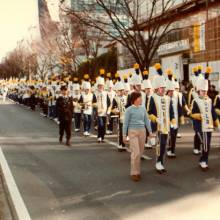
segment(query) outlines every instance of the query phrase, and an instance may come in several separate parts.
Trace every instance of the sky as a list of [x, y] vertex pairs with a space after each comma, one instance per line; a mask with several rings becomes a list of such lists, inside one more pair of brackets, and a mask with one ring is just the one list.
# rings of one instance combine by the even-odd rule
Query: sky
[[[0, 61], [7, 53], [15, 48], [17, 44], [17, 42], [23, 39], [39, 39], [39, 35], [38, 12], [38, 7], [37, 0], [0, 0], [0, 26], [1, 30], [0, 37]], [[50, 13], [53, 20], [58, 20], [58, 0], [47, 0]]]

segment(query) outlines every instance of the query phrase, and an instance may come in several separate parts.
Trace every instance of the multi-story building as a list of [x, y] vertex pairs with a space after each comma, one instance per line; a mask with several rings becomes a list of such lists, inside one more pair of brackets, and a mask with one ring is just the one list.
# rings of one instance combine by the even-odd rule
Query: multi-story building
[[[164, 69], [171, 68], [180, 80], [188, 81], [191, 75], [192, 66], [201, 65], [205, 68], [208, 65], [212, 66], [215, 73], [212, 75], [213, 81], [219, 80], [220, 58], [220, 2], [215, 0], [195, 0], [187, 1], [181, 0], [183, 1], [173, 1], [176, 3], [169, 9], [167, 17], [163, 22], [168, 22], [173, 18], [173, 23], [172, 27], [176, 27], [176, 30], [170, 33], [163, 41], [161, 45], [158, 49], [152, 62], [161, 62]], [[119, 45], [119, 64], [121, 64], [118, 69], [126, 69], [132, 66], [134, 61], [126, 49]], [[149, 1], [146, 1], [145, 11], [142, 12], [140, 18], [140, 25], [144, 33], [148, 31], [148, 22], [145, 22], [144, 15], [147, 14], [147, 6]], [[158, 12], [155, 12], [155, 16], [160, 16], [160, 10], [158, 4]], [[150, 72], [153, 72], [153, 68], [150, 68]]]
[[42, 39], [44, 39], [54, 34], [54, 31], [57, 31], [57, 25], [53, 20], [52, 22], [51, 16], [49, 12], [46, 0], [38, 0], [38, 6], [39, 18], [39, 22], [40, 32]]
[[[88, 11], [90, 16], [93, 16], [104, 21], [109, 22], [108, 18], [103, 10], [96, 2], [96, 0], [80, 0], [82, 1], [74, 0], [64, 0], [62, 4], [67, 8], [71, 9], [76, 13], [80, 13], [84, 11], [84, 10]], [[89, 57], [93, 58], [94, 56], [93, 52], [96, 50], [95, 56], [98, 56], [108, 51], [107, 50], [105, 46], [110, 40], [109, 37], [105, 35], [100, 31], [95, 28], [87, 27], [83, 30], [83, 27], [81, 27], [82, 31], [85, 31], [87, 32], [83, 35], [87, 37], [86, 41], [89, 42], [91, 48], [86, 48], [91, 51], [91, 53]], [[88, 58], [88, 54], [85, 54], [85, 49], [82, 41], [82, 44], [77, 44], [78, 46], [78, 55], [80, 60], [85, 62]], [[72, 31], [73, 37], [78, 34], [77, 31], [77, 24], [73, 22], [72, 23]], [[119, 10], [118, 10], [121, 15], [120, 19], [126, 23], [127, 19], [123, 16], [123, 12]], [[107, 31], [110, 32], [116, 35], [117, 33], [114, 28], [109, 28], [108, 26]], [[65, 20], [65, 14], [62, 14], [62, 16]], [[110, 0], [108, 3], [111, 4]]]

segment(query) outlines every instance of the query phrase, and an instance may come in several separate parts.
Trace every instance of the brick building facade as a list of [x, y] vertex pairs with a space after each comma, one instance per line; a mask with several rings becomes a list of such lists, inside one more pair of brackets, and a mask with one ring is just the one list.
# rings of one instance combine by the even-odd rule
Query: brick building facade
[[[204, 0], [204, 4], [198, 7], [195, 5], [193, 9], [190, 11], [175, 17], [176, 21], [175, 22], [181, 30], [173, 32], [166, 37], [161, 45], [158, 49], [152, 64], [156, 62], [161, 62], [164, 69], [171, 68], [180, 80], [190, 81], [192, 67], [196, 65], [202, 65], [204, 68], [208, 65], [212, 66], [215, 74], [213, 74], [213, 80], [219, 80], [220, 64], [220, 1], [213, 1], [207, 6]], [[119, 49], [119, 69], [128, 69], [132, 66], [134, 61], [127, 51], [120, 46]], [[153, 68], [150, 68], [150, 73], [153, 74], [155, 73]]]

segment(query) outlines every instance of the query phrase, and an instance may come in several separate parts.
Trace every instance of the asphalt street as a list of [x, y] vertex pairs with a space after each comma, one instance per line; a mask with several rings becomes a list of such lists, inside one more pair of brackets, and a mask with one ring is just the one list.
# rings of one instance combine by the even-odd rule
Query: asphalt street
[[[8, 102], [0, 105], [0, 145], [6, 158], [19, 190], [32, 219], [37, 220], [116, 220], [123, 219], [127, 220], [146, 219], [150, 220], [161, 219], [186, 219], [201, 220], [206, 219], [219, 220], [220, 184], [220, 137], [214, 137], [209, 163], [210, 171], [205, 173], [198, 168], [198, 157], [193, 155], [192, 129], [188, 126], [181, 131], [184, 137], [178, 139], [177, 156], [175, 160], [166, 160], [165, 164], [168, 171], [167, 175], [158, 175], [154, 170], [155, 156], [155, 150], [149, 150], [144, 153], [153, 159], [142, 161], [142, 181], [138, 183], [131, 182], [129, 175], [130, 161], [128, 152], [119, 153], [114, 146], [107, 143], [97, 144], [95, 137], [85, 138], [78, 134], [73, 134], [71, 149], [58, 143], [58, 126], [51, 120], [41, 117], [38, 112], [33, 112], [21, 106]], [[106, 138], [113, 142], [117, 140], [114, 136]]]

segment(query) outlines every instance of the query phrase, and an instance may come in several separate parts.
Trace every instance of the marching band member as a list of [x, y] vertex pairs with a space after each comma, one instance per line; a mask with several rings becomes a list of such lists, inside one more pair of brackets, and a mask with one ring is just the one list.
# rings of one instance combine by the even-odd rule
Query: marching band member
[[187, 115], [190, 115], [191, 112], [183, 95], [182, 92], [178, 91], [180, 90], [180, 86], [178, 81], [176, 80], [175, 79], [174, 86], [175, 84], [175, 89], [174, 94], [178, 97], [181, 107], [183, 108]]
[[203, 171], [207, 171], [209, 167], [208, 166], [208, 158], [210, 149], [210, 145], [212, 133], [214, 129], [214, 124], [219, 128], [219, 121], [216, 114], [211, 100], [208, 96], [207, 94], [208, 90], [208, 81], [206, 76], [206, 79], [199, 79], [197, 83], [197, 87], [199, 96], [193, 100], [192, 105], [192, 112], [191, 116], [193, 120], [193, 127], [199, 138], [201, 143], [202, 149], [202, 156], [201, 154], [199, 165]]
[[164, 156], [166, 149], [167, 142], [169, 131], [170, 133], [170, 125], [175, 126], [176, 122], [174, 116], [172, 103], [169, 97], [166, 96], [165, 93], [166, 82], [160, 64], [155, 64], [155, 69], [157, 70], [158, 74], [158, 75], [154, 77], [153, 84], [154, 90], [155, 88], [155, 93], [151, 96], [150, 101], [148, 108], [148, 112], [151, 123], [152, 131], [158, 133], [159, 143], [159, 145], [156, 150], [157, 154], [156, 167], [156, 171], [160, 174], [164, 173], [166, 171], [164, 167]]
[[126, 150], [124, 149], [125, 145], [123, 141], [123, 135], [122, 131], [124, 118], [125, 110], [125, 106], [127, 101], [127, 97], [128, 96], [124, 95], [124, 84], [120, 81], [121, 82], [117, 82], [115, 86], [115, 90], [117, 91], [117, 95], [114, 97], [112, 107], [112, 111], [114, 114], [119, 116], [119, 125], [118, 133], [119, 131], [118, 140], [118, 151], [120, 152]]
[[22, 98], [23, 100], [23, 104], [26, 106], [28, 106], [28, 101], [30, 97], [30, 93], [29, 89], [26, 88], [24, 91]]
[[198, 69], [197, 67], [193, 67], [192, 71], [192, 75], [191, 79], [192, 87], [189, 92], [188, 97], [188, 106], [191, 106], [193, 99], [197, 98], [198, 96], [198, 94], [196, 90], [196, 82], [198, 78]]
[[130, 89], [129, 87], [130, 93], [134, 90], [132, 77], [133, 75], [134, 74], [130, 73], [128, 75], [128, 83], [130, 87]]
[[69, 97], [72, 97], [73, 99], [74, 93], [73, 86], [74, 88], [73, 83], [72, 81], [69, 81], [68, 85]]
[[97, 137], [98, 139], [98, 143], [104, 142], [104, 139], [106, 131], [107, 116], [110, 114], [110, 100], [107, 93], [104, 89], [105, 89], [105, 81], [103, 77], [101, 76], [97, 78], [97, 90], [94, 97], [93, 98], [93, 105], [96, 107], [97, 111], [97, 115], [98, 133]]
[[74, 110], [73, 108], [74, 118], [75, 132], [79, 132], [80, 131], [81, 123], [81, 107], [79, 103], [80, 95], [81, 97], [80, 92], [80, 86], [78, 82], [77, 83], [75, 78], [75, 83], [73, 85], [73, 91], [74, 89], [73, 98], [73, 104]]
[[[185, 112], [187, 116], [189, 116], [191, 112], [182, 93], [180, 91], [180, 87], [179, 83], [173, 74], [172, 70], [170, 69], [167, 70], [168, 79], [173, 81], [174, 83], [175, 90], [174, 91], [173, 97], [175, 97], [175, 99], [178, 99], [178, 108], [179, 114], [178, 112], [179, 118], [181, 120], [179, 120], [181, 124], [185, 124], [184, 113]], [[178, 131], [177, 136], [177, 138], [181, 138], [181, 135]]]
[[109, 71], [106, 75], [105, 81], [106, 79], [105, 86], [105, 90], [108, 91], [109, 89], [109, 82], [112, 81], [112, 76], [110, 72]]
[[[134, 65], [135, 70], [135, 74], [132, 77], [133, 91], [138, 92], [140, 92], [142, 96], [142, 106], [145, 106], [146, 96], [144, 92], [142, 90], [142, 77], [140, 73], [139, 65], [137, 64]], [[126, 107], [127, 109], [130, 105], [131, 107], [131, 94], [129, 94], [128, 97]]]
[[[180, 91], [180, 87], [179, 83], [175, 78], [175, 88], [174, 95], [178, 97], [180, 106], [184, 109], [187, 115], [188, 116], [189, 116], [191, 112], [182, 93]], [[181, 138], [182, 137], [181, 133], [178, 132], [177, 134], [177, 138]], [[183, 121], [181, 122], [185, 124], [185, 122]]]
[[35, 111], [36, 103], [36, 97], [35, 99], [36, 90], [34, 85], [30, 86], [30, 98], [29, 102], [30, 108], [31, 110]]
[[127, 136], [129, 136], [129, 142], [131, 153], [131, 162], [130, 175], [132, 180], [136, 182], [140, 181], [141, 177], [141, 168], [140, 164], [142, 155], [143, 155], [145, 142], [146, 138], [146, 127], [151, 137], [152, 132], [150, 124], [145, 107], [142, 106], [142, 97], [140, 92], [133, 92], [131, 95], [131, 103], [132, 105], [126, 109], [123, 127], [123, 139], [126, 144], [127, 142]]
[[126, 74], [123, 76], [124, 82], [124, 95], [127, 96], [129, 95], [131, 91], [131, 87], [129, 82], [128, 81], [128, 77]]
[[6, 99], [8, 91], [8, 87], [4, 84], [2, 89], [2, 93], [3, 101], [4, 103], [6, 100]]
[[176, 156], [175, 152], [176, 146], [176, 140], [178, 132], [179, 124], [184, 124], [184, 115], [182, 106], [180, 102], [179, 96], [175, 93], [175, 82], [172, 78], [171, 70], [168, 70], [167, 72], [168, 76], [167, 85], [167, 89], [166, 87], [168, 97], [170, 97], [172, 104], [173, 111], [176, 124], [175, 122], [174, 126], [172, 123], [170, 127], [169, 140], [169, 146], [167, 152], [168, 159], [169, 158], [175, 158]]
[[[114, 90], [113, 89], [114, 85], [112, 80], [110, 78], [106, 83], [107, 89], [107, 93], [110, 100], [110, 108], [112, 108], [113, 99], [114, 99], [116, 94]], [[110, 116], [108, 120], [107, 129], [106, 134], [110, 135], [113, 134], [113, 124], [114, 120], [111, 116], [111, 113]]]
[[[83, 114], [83, 118], [84, 132], [84, 136], [90, 136], [91, 125], [92, 119], [92, 108], [93, 94], [91, 92], [91, 85], [89, 81], [87, 81], [89, 80], [85, 81], [83, 86], [84, 88], [84, 92], [81, 96], [79, 100], [79, 104], [81, 105]], [[89, 77], [87, 74], [87, 79], [89, 79]]]
[[146, 110], [149, 103], [150, 98], [152, 94], [152, 86], [151, 82], [149, 78], [149, 73], [146, 69], [143, 73], [143, 89], [146, 97], [145, 102], [145, 103]]
[[[220, 120], [220, 94], [218, 94], [217, 96], [216, 94], [214, 101], [213, 106], [214, 104], [215, 111], [219, 120]], [[207, 70], [210, 72], [211, 70], [212, 69]], [[217, 86], [220, 88], [220, 85]]]
[[[148, 109], [149, 103], [152, 93], [152, 86], [151, 82], [149, 78], [149, 72], [146, 70], [144, 70], [143, 75], [143, 89], [144, 91], [146, 96], [145, 105], [146, 110]], [[149, 133], [147, 131], [146, 136], [147, 136], [146, 139], [145, 148], [148, 149], [152, 149], [151, 140], [147, 137], [149, 137]]]
[[202, 73], [202, 66], [197, 66], [192, 68], [194, 69], [192, 70], [193, 72], [192, 79], [191, 79], [193, 87], [190, 91], [188, 97], [188, 106], [191, 106], [192, 100], [198, 97], [198, 94], [196, 90], [197, 85], [197, 81], [198, 79], [202, 79], [203, 78]]
[[[190, 91], [188, 97], [188, 106], [192, 106], [192, 102], [194, 99], [198, 98], [197, 87], [197, 82], [199, 78], [203, 78], [200, 75], [201, 70], [200, 66], [198, 69], [198, 67], [194, 67], [193, 70], [194, 75], [192, 77], [192, 83], [193, 87]], [[198, 132], [195, 132], [194, 137], [194, 145], [193, 154], [195, 155], [199, 155], [201, 152], [201, 143], [200, 139], [198, 135]]]
[[46, 85], [44, 85], [41, 91], [41, 101], [42, 115], [45, 117], [49, 116], [48, 115], [48, 101], [49, 93], [47, 88]]
[[[55, 100], [57, 100], [59, 98], [60, 94], [60, 88], [61, 88], [59, 80], [57, 77], [54, 77], [53, 87], [55, 92]], [[58, 117], [57, 114], [57, 110], [55, 106], [54, 119], [54, 120], [58, 125], [59, 123]]]
[[215, 97], [214, 104], [215, 111], [217, 115], [219, 120], [220, 120], [220, 94], [219, 94]]
[[50, 85], [49, 90], [48, 99], [48, 103], [49, 117], [50, 119], [54, 119], [56, 115], [56, 100], [55, 87], [52, 85]]

